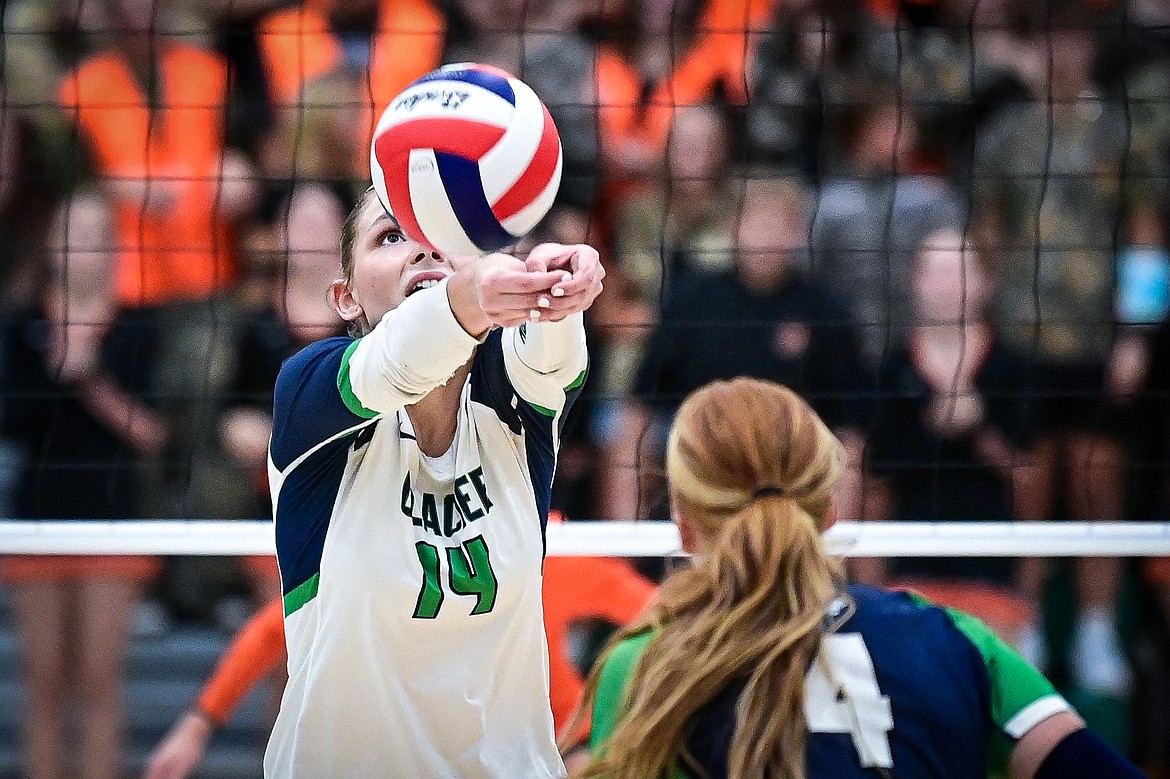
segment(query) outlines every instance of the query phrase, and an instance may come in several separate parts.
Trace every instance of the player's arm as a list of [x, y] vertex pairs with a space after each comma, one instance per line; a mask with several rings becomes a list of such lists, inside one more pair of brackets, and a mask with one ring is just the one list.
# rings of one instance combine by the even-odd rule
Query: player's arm
[[588, 362], [582, 313], [575, 313], [558, 322], [540, 323], [527, 323], [504, 331], [502, 341], [504, 364], [509, 380], [519, 396], [531, 405], [547, 410], [550, 416], [563, 414], [571, 398], [571, 393], [583, 386]]
[[1086, 728], [1083, 720], [1073, 712], [1065, 711], [1052, 715], [1039, 723], [1022, 736], [1011, 753], [1010, 772], [1011, 779], [1093, 779], [1106, 776], [1115, 779], [1142, 779], [1145, 775], [1132, 763]]
[[531, 252], [525, 262], [530, 273], [554, 272], [558, 278], [545, 294], [538, 296], [535, 311], [540, 317], [505, 331], [502, 344], [508, 376], [518, 395], [531, 404], [556, 412], [563, 411], [568, 394], [582, 385], [588, 361], [583, 314], [601, 292], [605, 272], [596, 250], [586, 245], [541, 244]]
[[1012, 779], [1089, 779], [1107, 776], [1116, 779], [1140, 779], [1143, 775], [1132, 763], [1085, 728], [1085, 723], [1045, 677], [975, 617], [953, 609], [945, 609], [951, 621], [979, 651], [987, 670], [990, 687], [991, 718], [1001, 732], [1013, 742], [1008, 765]]
[[[476, 312], [459, 291], [464, 287], [452, 276], [435, 287], [415, 293], [385, 315], [369, 333], [354, 341], [344, 355], [338, 376], [338, 387], [347, 406], [359, 416], [372, 417], [378, 414], [388, 414], [422, 399], [432, 390], [447, 380], [470, 359], [482, 333], [492, 326], [482, 311]], [[458, 307], [469, 329], [465, 329], [454, 311]], [[450, 303], [448, 297], [454, 281], [456, 285]]]
[[215, 728], [206, 716], [196, 711], [188, 711], [180, 718], [150, 755], [142, 779], [187, 779], [201, 760]]
[[238, 705], [252, 688], [273, 670], [285, 655], [285, 643], [283, 619], [283, 598], [273, 600], [251, 618], [238, 633], [219, 661], [212, 675], [204, 685], [196, 702], [196, 710], [204, 714], [217, 726], [227, 722]]
[[471, 358], [473, 352], [494, 325], [510, 326], [527, 321], [538, 300], [560, 278], [559, 274], [529, 272], [522, 261], [499, 253], [470, 263], [431, 289], [416, 292], [384, 316], [369, 333], [354, 342], [345, 355], [337, 382], [348, 405], [360, 415], [386, 414], [417, 402], [446, 381]]
[[283, 610], [282, 599], [276, 599], [255, 615], [240, 631], [220, 660], [215, 670], [204, 686], [193, 709], [182, 716], [150, 755], [144, 779], [185, 779], [199, 763], [216, 728], [227, 721], [242, 699], [260, 679], [270, 673], [284, 653]]

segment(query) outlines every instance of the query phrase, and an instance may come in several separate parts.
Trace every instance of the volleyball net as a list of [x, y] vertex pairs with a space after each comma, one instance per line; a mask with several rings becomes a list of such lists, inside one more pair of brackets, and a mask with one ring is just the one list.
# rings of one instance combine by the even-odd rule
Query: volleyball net
[[[945, 523], [839, 521], [824, 534], [826, 551], [840, 557], [976, 557], [991, 556], [1026, 557], [1141, 557], [1170, 556], [1170, 523], [1138, 522], [949, 522]], [[275, 553], [271, 521], [217, 520], [23, 521], [0, 521], [0, 554], [258, 555]], [[684, 555], [676, 525], [667, 521], [576, 521], [550, 523], [546, 530], [546, 552], [552, 556], [664, 557]]]

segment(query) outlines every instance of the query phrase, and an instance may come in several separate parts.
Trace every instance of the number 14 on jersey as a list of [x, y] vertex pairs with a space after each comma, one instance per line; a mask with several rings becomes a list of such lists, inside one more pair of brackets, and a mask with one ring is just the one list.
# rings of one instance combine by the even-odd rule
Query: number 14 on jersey
[[[494, 607], [497, 591], [497, 580], [491, 565], [489, 550], [486, 542], [482, 536], [476, 536], [455, 547], [445, 547], [446, 567], [448, 572], [447, 590], [456, 595], [475, 596], [476, 601], [470, 615], [490, 613]], [[415, 546], [423, 573], [423, 580], [413, 616], [417, 619], [435, 619], [445, 599], [443, 583], [441, 579], [441, 565], [440, 548], [424, 541], [418, 541]]]

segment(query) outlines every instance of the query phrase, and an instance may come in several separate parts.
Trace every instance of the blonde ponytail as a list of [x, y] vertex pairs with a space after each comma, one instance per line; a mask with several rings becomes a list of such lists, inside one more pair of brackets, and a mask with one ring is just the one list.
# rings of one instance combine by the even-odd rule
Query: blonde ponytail
[[675, 766], [689, 767], [684, 747], [688, 724], [699, 710], [729, 685], [743, 681], [727, 763], [730, 778], [804, 779], [804, 678], [817, 650], [826, 609], [841, 587], [843, 578], [839, 564], [823, 552], [820, 534], [830, 503], [830, 491], [840, 469], [839, 443], [805, 403], [788, 389], [767, 382], [739, 379], [710, 385], [688, 398], [679, 411], [668, 442], [667, 473], [675, 510], [689, 522], [702, 543], [691, 567], [671, 575], [663, 584], [658, 600], [644, 618], [620, 632], [596, 665], [587, 686], [585, 707], [596, 694], [598, 672], [619, 641], [654, 628], [661, 632], [647, 647], [629, 683], [627, 710], [606, 744], [604, 753], [582, 776], [649, 779]]

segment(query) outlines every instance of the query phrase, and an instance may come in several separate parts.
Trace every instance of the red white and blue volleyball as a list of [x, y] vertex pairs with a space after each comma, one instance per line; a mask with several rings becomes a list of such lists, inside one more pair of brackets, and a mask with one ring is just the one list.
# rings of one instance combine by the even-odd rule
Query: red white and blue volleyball
[[376, 127], [371, 150], [372, 183], [382, 204], [397, 220], [408, 237], [445, 254], [472, 255], [491, 253], [513, 243], [533, 229], [553, 205], [562, 175], [561, 142], [549, 110], [529, 86], [500, 68], [479, 64], [465, 63], [445, 66], [413, 82], [387, 106]]

